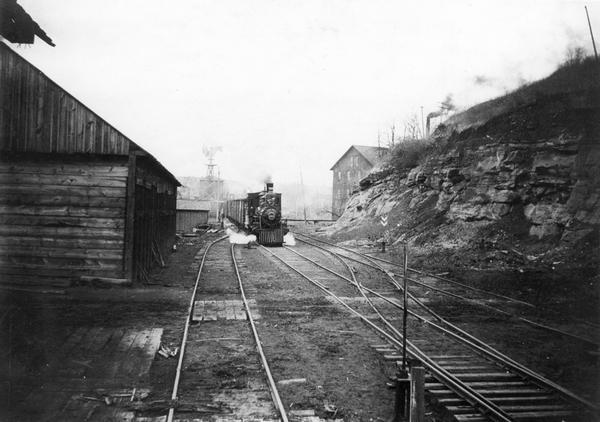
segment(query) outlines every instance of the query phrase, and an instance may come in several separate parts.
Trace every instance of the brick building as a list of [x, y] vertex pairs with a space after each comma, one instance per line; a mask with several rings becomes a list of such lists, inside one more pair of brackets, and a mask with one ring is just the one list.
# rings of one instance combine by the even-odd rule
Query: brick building
[[368, 146], [352, 145], [331, 168], [333, 172], [332, 207], [332, 212], [333, 218], [338, 218], [343, 212], [346, 204], [351, 194], [358, 186], [358, 182], [368, 174], [368, 173], [388, 150], [384, 148]]

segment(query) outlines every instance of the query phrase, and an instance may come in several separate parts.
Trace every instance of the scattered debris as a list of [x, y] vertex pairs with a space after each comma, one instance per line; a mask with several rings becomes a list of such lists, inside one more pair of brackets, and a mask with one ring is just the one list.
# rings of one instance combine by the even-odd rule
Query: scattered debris
[[300, 417], [315, 416], [315, 414], [314, 410], [310, 409], [300, 409], [298, 410], [294, 410], [290, 411], [290, 416]]
[[286, 385], [295, 384], [306, 383], [306, 378], [295, 378], [293, 379], [281, 380], [276, 383], [281, 386]]
[[331, 414], [331, 417], [335, 417], [337, 414], [338, 410], [336, 406], [332, 404], [325, 402], [324, 405], [324, 409], [326, 413]]
[[172, 348], [161, 343], [160, 347], [157, 353], [165, 358], [175, 357], [180, 349], [177, 347]]

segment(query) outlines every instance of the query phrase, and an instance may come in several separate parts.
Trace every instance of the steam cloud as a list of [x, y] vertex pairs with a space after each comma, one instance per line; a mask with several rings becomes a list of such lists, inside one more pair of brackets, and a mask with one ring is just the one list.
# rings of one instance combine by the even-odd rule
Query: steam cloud
[[230, 228], [226, 228], [226, 233], [229, 237], [229, 242], [232, 244], [243, 244], [245, 245], [251, 242], [256, 242], [257, 239], [255, 235], [244, 235], [246, 234], [236, 232]]
[[295, 237], [294, 239], [293, 233], [289, 232], [284, 236], [284, 243], [288, 246], [295, 246], [296, 244]]
[[474, 81], [475, 85], [484, 86], [489, 86], [493, 85], [493, 80], [483, 75], [477, 75], [474, 77]]

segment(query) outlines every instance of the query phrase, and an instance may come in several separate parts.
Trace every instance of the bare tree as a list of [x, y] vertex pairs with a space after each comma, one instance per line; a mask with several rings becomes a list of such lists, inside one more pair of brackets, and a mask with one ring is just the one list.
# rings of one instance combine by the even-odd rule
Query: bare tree
[[395, 124], [392, 124], [392, 125], [390, 129], [390, 135], [388, 145], [389, 148], [392, 148], [395, 144]]
[[585, 58], [587, 56], [586, 51], [583, 47], [579, 46], [572, 46], [574, 45], [568, 47], [565, 53], [565, 57], [562, 66], [569, 66], [578, 64], [582, 62]]
[[413, 114], [407, 118], [404, 123], [404, 140], [414, 140], [422, 138], [422, 133], [420, 125], [419, 120], [416, 114]]

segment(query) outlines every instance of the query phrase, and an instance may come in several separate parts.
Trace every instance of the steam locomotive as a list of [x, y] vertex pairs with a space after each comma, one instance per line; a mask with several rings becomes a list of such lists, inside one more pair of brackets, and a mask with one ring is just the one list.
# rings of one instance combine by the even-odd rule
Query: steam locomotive
[[281, 211], [281, 194], [273, 192], [273, 183], [268, 182], [263, 191], [254, 193], [248, 193], [246, 198], [226, 201], [224, 205], [224, 215], [236, 225], [252, 234], [256, 235], [259, 244], [269, 246], [281, 246], [288, 231], [287, 226], [282, 220]]

